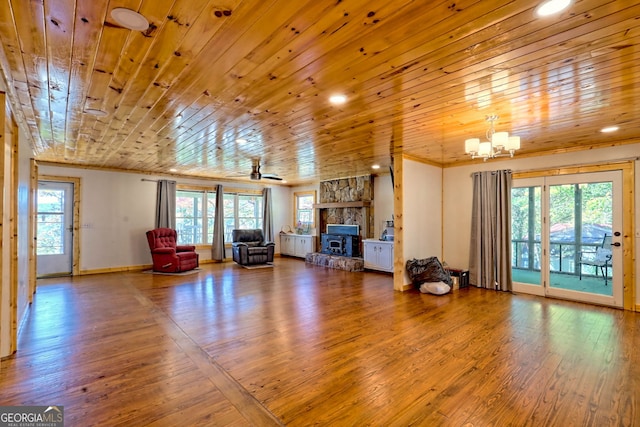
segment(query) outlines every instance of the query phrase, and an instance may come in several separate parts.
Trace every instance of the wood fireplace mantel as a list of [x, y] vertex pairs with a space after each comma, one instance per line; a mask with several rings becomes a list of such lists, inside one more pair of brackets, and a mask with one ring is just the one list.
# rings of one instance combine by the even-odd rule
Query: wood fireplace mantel
[[371, 201], [352, 201], [350, 202], [338, 202], [322, 203], [314, 204], [313, 207], [315, 209], [319, 209], [342, 208], [354, 208], [371, 207]]

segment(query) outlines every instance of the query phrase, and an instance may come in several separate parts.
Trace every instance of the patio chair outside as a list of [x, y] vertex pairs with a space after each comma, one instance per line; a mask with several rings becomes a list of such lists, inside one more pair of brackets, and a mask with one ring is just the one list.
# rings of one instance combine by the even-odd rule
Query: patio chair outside
[[599, 268], [604, 277], [606, 287], [608, 284], [608, 270], [611, 266], [612, 254], [611, 246], [612, 242], [612, 236], [608, 235], [605, 235], [601, 246], [598, 246], [595, 251], [584, 251], [580, 253], [579, 268], [579, 273], [580, 281], [582, 278], [582, 265], [594, 266], [596, 277], [598, 274], [598, 270]]

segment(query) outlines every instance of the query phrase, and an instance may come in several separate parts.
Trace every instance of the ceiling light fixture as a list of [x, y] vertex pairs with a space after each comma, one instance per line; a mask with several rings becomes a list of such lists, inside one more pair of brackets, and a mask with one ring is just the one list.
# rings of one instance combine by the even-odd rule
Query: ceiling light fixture
[[111, 12], [111, 16], [116, 22], [123, 27], [131, 30], [140, 31], [146, 31], [149, 27], [149, 23], [147, 19], [141, 14], [130, 9], [124, 8], [114, 8]]
[[339, 105], [340, 104], [344, 104], [347, 100], [346, 96], [341, 94], [335, 94], [337, 95], [332, 95], [329, 99], [329, 101], [333, 104]]
[[610, 126], [602, 129], [601, 130], [602, 133], [609, 133], [614, 132], [620, 129], [619, 128], [618, 126]]
[[569, 6], [572, 0], [547, 0], [542, 3], [536, 8], [536, 14], [541, 17], [549, 16], [557, 13], [563, 10]]
[[481, 143], [479, 138], [473, 138], [465, 140], [465, 153], [471, 155], [472, 159], [481, 158], [485, 161], [492, 158], [509, 156], [513, 157], [516, 150], [520, 149], [520, 136], [509, 136], [508, 132], [496, 132], [494, 124], [498, 119], [499, 115], [490, 115], [486, 117], [486, 121], [490, 123], [489, 129], [486, 132], [486, 137], [488, 141]]
[[380, 165], [376, 164], [374, 164], [370, 167], [372, 167], [372, 169], [380, 169]]
[[247, 141], [246, 139], [239, 138], [235, 140], [238, 145], [244, 145], [248, 142]]

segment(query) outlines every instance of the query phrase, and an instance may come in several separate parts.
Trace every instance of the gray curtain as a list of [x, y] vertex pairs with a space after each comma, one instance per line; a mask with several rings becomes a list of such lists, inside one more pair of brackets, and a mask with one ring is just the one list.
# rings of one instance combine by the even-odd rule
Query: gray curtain
[[224, 238], [224, 207], [223, 198], [224, 194], [222, 185], [217, 185], [216, 190], [216, 200], [214, 221], [212, 243], [212, 259], [216, 261], [222, 261], [226, 258]]
[[263, 230], [264, 238], [266, 242], [275, 242], [274, 237], [275, 238], [273, 229], [272, 208], [272, 203], [271, 188], [263, 188]]
[[175, 204], [176, 200], [176, 181], [160, 180], [159, 179], [157, 188], [156, 211], [156, 217], [155, 224], [156, 228], [168, 228], [175, 229], [176, 225], [176, 220], [175, 213], [176, 208]]
[[469, 268], [470, 282], [480, 287], [505, 291], [510, 291], [512, 287], [511, 262], [511, 190], [512, 174], [510, 170], [500, 170], [492, 172], [477, 172], [473, 174], [473, 193], [471, 239]]

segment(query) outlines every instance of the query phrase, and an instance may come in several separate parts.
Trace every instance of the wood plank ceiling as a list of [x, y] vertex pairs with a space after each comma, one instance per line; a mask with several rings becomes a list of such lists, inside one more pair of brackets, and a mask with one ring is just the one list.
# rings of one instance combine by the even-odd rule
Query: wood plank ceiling
[[[446, 167], [470, 161], [464, 150], [464, 139], [485, 136], [487, 114], [500, 115], [496, 128], [522, 137], [521, 156], [640, 142], [640, 0], [575, 0], [563, 13], [542, 19], [536, 16], [537, 0], [450, 0], [446, 1], [374, 0], [88, 0], [0, 0], [0, 62], [8, 94], [20, 124], [30, 136], [36, 160], [164, 174], [174, 167], [179, 174], [207, 177], [248, 179], [252, 158], [261, 158], [262, 172], [279, 174], [292, 184], [370, 173], [372, 163], [388, 169], [393, 151]], [[145, 32], [126, 29], [115, 23], [110, 12], [117, 7], [130, 8], [143, 14], [151, 24]], [[327, 99], [334, 93], [346, 94], [347, 103], [333, 106]], [[619, 125], [617, 133], [600, 133], [601, 127]], [[104, 111], [104, 117], [86, 113], [92, 110]]]

